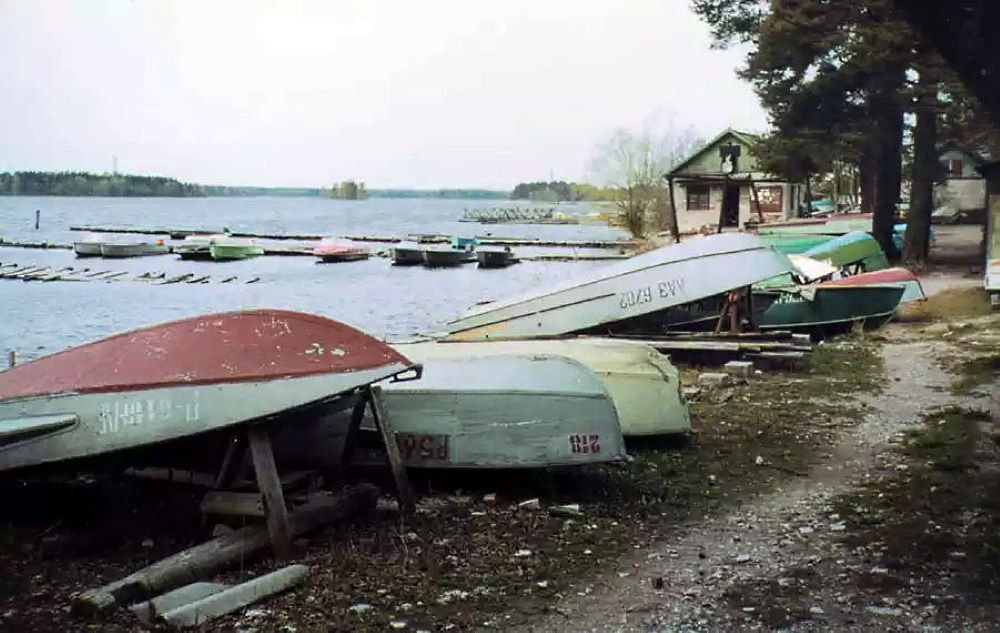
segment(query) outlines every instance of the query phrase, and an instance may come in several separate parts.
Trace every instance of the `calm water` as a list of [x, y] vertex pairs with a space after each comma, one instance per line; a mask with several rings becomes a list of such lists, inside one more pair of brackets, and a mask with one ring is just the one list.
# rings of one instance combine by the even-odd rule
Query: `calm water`
[[[173, 255], [125, 260], [77, 260], [71, 251], [0, 248], [0, 262], [132, 271], [210, 274], [215, 280], [235, 275], [241, 280], [260, 276], [258, 283], [148, 285], [140, 282], [43, 283], [0, 280], [0, 350], [16, 349], [19, 359], [26, 360], [122, 330], [199, 313], [259, 307], [277, 307], [316, 313], [349, 323], [379, 337], [394, 340], [433, 333], [476, 301], [499, 298], [581, 273], [604, 263], [557, 263], [525, 262], [504, 270], [478, 270], [473, 264], [454, 269], [394, 268], [383, 257], [343, 264], [317, 265], [311, 257], [267, 257], [231, 263], [180, 262]], [[312, 198], [222, 198], [172, 199], [0, 197], [0, 233], [6, 240], [70, 243], [82, 235], [68, 230], [71, 225], [158, 226], [240, 230], [253, 232], [400, 235], [412, 232], [429, 232], [565, 239], [618, 239], [625, 236], [614, 228], [590, 225], [481, 225], [456, 222], [464, 208], [494, 206], [494, 201], [391, 199], [340, 201]], [[41, 210], [41, 229], [34, 230], [35, 209]], [[109, 238], [130, 241], [142, 239], [132, 234]], [[566, 207], [566, 212], [586, 213], [585, 207]]]

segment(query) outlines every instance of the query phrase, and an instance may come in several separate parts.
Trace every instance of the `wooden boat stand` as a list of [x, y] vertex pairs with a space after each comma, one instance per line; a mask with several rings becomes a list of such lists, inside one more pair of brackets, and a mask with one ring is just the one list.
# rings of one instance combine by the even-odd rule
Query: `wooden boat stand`
[[752, 293], [750, 287], [746, 287], [727, 293], [714, 329], [714, 333], [718, 334], [724, 331], [734, 334], [746, 331], [752, 331], [756, 329], [753, 319], [752, 304]]
[[[201, 508], [207, 514], [221, 514], [264, 517], [274, 552], [278, 558], [288, 558], [291, 553], [291, 531], [283, 486], [275, 462], [271, 442], [271, 422], [265, 421], [237, 430], [228, 445], [214, 484], [214, 490], [207, 493]], [[396, 493], [402, 513], [407, 514], [413, 513], [414, 503], [412, 489], [387, 417], [380, 386], [367, 386], [358, 391], [340, 461], [341, 466], [349, 465], [360, 430], [360, 426], [366, 410], [369, 406], [386, 452], [396, 487]], [[235, 492], [230, 490], [243, 468], [248, 447], [253, 465], [258, 493]]]

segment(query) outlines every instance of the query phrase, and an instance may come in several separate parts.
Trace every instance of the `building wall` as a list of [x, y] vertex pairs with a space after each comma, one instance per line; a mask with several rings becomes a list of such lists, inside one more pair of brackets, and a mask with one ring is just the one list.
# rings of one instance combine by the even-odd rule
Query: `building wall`
[[960, 210], [974, 210], [983, 209], [985, 201], [986, 183], [985, 179], [979, 178], [962, 178], [960, 179], [948, 179], [946, 183], [935, 187], [935, 196], [939, 204]]
[[987, 172], [987, 183], [989, 192], [988, 209], [986, 227], [986, 260], [984, 286], [991, 294], [991, 302], [1000, 292], [1000, 164], [996, 164]]
[[741, 142], [734, 136], [730, 134], [725, 136], [718, 142], [706, 148], [690, 163], [683, 168], [683, 173], [721, 173], [721, 162], [718, 151], [719, 145], [739, 145], [742, 149], [737, 164], [737, 172], [748, 172], [757, 171], [757, 160], [747, 145]]

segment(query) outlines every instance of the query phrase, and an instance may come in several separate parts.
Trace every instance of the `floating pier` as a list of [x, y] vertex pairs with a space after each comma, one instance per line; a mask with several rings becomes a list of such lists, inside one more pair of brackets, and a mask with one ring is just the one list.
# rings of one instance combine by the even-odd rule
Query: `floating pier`
[[[533, 238], [502, 237], [487, 235], [475, 237], [481, 244], [504, 246], [534, 246], [584, 248], [629, 248], [630, 242], [626, 240], [548, 240]], [[213, 234], [210, 230], [193, 229], [126, 227], [73, 226], [69, 230], [96, 233], [128, 233], [149, 235], [174, 236], [185, 234], [194, 235]], [[311, 234], [285, 234], [242, 232], [229, 232], [230, 237], [277, 240], [318, 241], [331, 235]], [[378, 235], [340, 235], [334, 237], [361, 242], [397, 243], [403, 241], [418, 241], [415, 235], [398, 236]], [[420, 234], [419, 241], [423, 243], [447, 243], [452, 237], [448, 235], [436, 234]], [[278, 252], [282, 249], [271, 248], [272, 254], [312, 254], [303, 252]]]
[[[11, 280], [51, 282], [55, 281], [72, 282], [93, 282], [97, 281], [112, 282], [126, 281], [141, 282], [153, 285], [165, 285], [179, 283], [232, 283], [238, 281], [236, 276], [213, 279], [211, 275], [197, 275], [189, 273], [168, 277], [163, 271], [151, 271], [138, 274], [129, 271], [99, 270], [83, 267], [67, 266], [63, 267], [41, 266], [32, 264], [24, 265], [15, 263], [5, 264], [0, 261], [0, 279]], [[252, 277], [243, 282], [248, 284], [260, 281], [260, 277]]]
[[547, 208], [494, 207], [487, 209], [483, 208], [477, 209], [464, 209], [462, 215], [459, 219], [460, 222], [475, 222], [487, 224], [503, 223], [522, 224], [576, 224], [580, 221], [578, 217], [565, 214], [557, 214], [555, 207]]

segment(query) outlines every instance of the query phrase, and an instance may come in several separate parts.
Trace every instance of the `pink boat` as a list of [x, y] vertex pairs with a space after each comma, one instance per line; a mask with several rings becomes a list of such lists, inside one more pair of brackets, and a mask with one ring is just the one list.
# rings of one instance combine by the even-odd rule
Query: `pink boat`
[[348, 240], [324, 239], [313, 249], [313, 254], [319, 258], [320, 262], [329, 263], [353, 261], [366, 259], [370, 256], [371, 252], [368, 248], [357, 244]]
[[917, 275], [907, 269], [899, 267], [886, 269], [858, 274], [831, 281], [818, 284], [818, 286], [853, 286], [876, 285], [902, 285], [905, 289], [899, 303], [927, 300]]
[[352, 327], [319, 316], [282, 310], [263, 309], [200, 316], [130, 331], [70, 349], [0, 372], [0, 471], [133, 449], [209, 432], [250, 421], [266, 419], [310, 405], [335, 402], [374, 382], [409, 371], [414, 364], [390, 347]]

